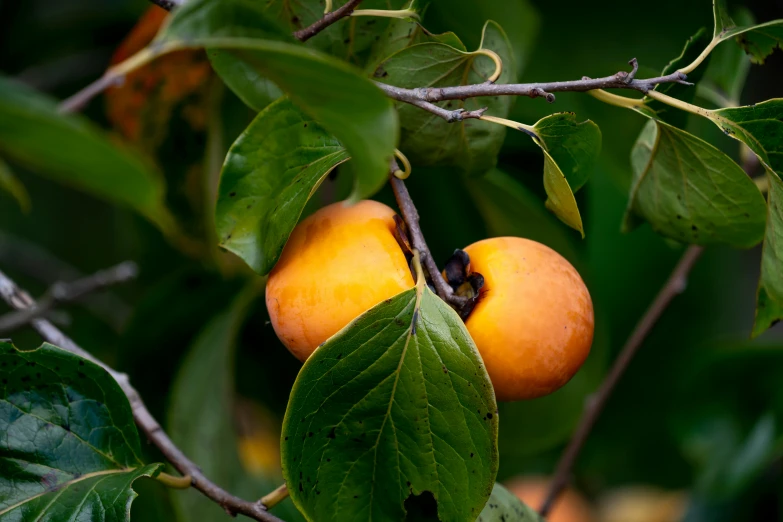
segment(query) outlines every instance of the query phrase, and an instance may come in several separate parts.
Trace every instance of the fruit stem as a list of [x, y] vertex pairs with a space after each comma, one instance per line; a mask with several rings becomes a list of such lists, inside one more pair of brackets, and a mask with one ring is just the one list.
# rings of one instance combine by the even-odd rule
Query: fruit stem
[[692, 63], [687, 66], [683, 68], [679, 69], [679, 71], [685, 74], [689, 74], [699, 66], [709, 55], [712, 51], [723, 39], [715, 36], [705, 49]]
[[403, 165], [403, 170], [398, 169], [393, 173], [394, 177], [398, 178], [403, 180], [408, 178], [412, 171], [412, 167], [410, 162], [406, 156], [398, 149], [395, 149], [395, 157], [401, 161]]
[[404, 19], [408, 18], [419, 19], [418, 13], [414, 9], [392, 10], [368, 9], [363, 9], [359, 10], [354, 10], [349, 16], [370, 16], [391, 18]]
[[273, 491], [266, 495], [261, 498], [260, 501], [265, 507], [268, 510], [275, 506], [289, 496], [287, 485], [284, 483]]
[[168, 474], [163, 471], [156, 476], [156, 480], [160, 482], [166, 486], [173, 489], [187, 489], [191, 487], [192, 483], [192, 477], [189, 475], [179, 477]]
[[503, 64], [502, 60], [499, 55], [495, 52], [489, 49], [478, 49], [472, 54], [480, 54], [489, 57], [494, 62], [495, 66], [495, 70], [493, 74], [487, 79], [487, 83], [495, 83], [500, 77], [502, 73], [503, 69]]
[[416, 286], [420, 288], [426, 285], [426, 277], [425, 277], [421, 262], [421, 257], [419, 251], [413, 248], [413, 263], [416, 273]]
[[455, 309], [459, 310], [469, 303], [469, 299], [455, 294], [452, 289], [441, 275], [429, 249], [419, 224], [419, 214], [412, 200], [404, 181], [394, 176], [394, 172], [401, 170], [396, 161], [392, 159], [390, 182], [393, 190], [403, 219], [407, 225], [412, 247], [419, 252], [421, 263], [429, 275], [439, 297]]

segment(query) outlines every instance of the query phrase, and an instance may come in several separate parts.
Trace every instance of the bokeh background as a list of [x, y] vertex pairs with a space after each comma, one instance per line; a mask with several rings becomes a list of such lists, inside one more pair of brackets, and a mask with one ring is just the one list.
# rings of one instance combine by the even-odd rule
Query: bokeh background
[[[211, 227], [212, 200], [222, 157], [254, 115], [217, 81], [200, 55], [190, 53], [156, 67], [150, 87], [111, 93], [90, 103], [83, 112], [114, 135], [154, 158], [168, 183], [168, 201], [193, 241], [174, 245], [138, 215], [11, 165], [31, 197], [29, 212], [0, 191], [0, 268], [37, 296], [56, 280], [69, 280], [128, 259], [139, 263], [139, 279], [57, 312], [53, 317], [72, 338], [114, 367], [128, 373], [155, 416], [164, 421], [183, 448], [219, 482], [250, 498], [278, 484], [277, 435], [290, 389], [300, 365], [278, 342], [266, 316], [262, 293], [256, 293], [246, 313], [235, 314], [237, 298], [250, 283], [264, 284], [239, 262], [215, 249]], [[685, 293], [676, 299], [642, 347], [599, 420], [575, 468], [575, 487], [594, 507], [608, 503], [607, 495], [634, 484], [687, 495], [686, 521], [783, 521], [783, 324], [750, 342], [760, 252], [709, 248], [694, 270]], [[592, 392], [676, 262], [684, 247], [662, 239], [645, 226], [628, 235], [619, 233], [631, 176], [628, 154], [645, 120], [634, 113], [603, 104], [583, 94], [560, 94], [554, 106], [540, 99], [517, 99], [511, 118], [530, 123], [554, 111], [575, 111], [580, 119], [593, 119], [603, 131], [603, 151], [591, 181], [576, 195], [587, 227], [584, 241], [544, 210], [541, 154], [522, 133], [508, 133], [497, 169], [484, 179], [464, 180], [456, 171], [415, 169], [408, 185], [420, 211], [422, 227], [435, 256], [442, 264], [453, 250], [489, 236], [519, 235], [547, 243], [568, 258], [581, 271], [596, 304], [597, 332], [592, 353], [582, 370], [565, 388], [544, 399], [501, 406], [501, 481], [519, 475], [549, 475]], [[709, 0], [660, 0], [656, 3], [570, 0], [433, 0], [423, 22], [432, 31], [455, 30], [469, 48], [477, 46], [484, 20], [498, 20], [514, 43], [522, 82], [601, 76], [628, 69], [628, 59], [638, 58], [643, 76], [655, 75], [701, 26], [712, 27]], [[142, 0], [0, 0], [0, 72], [62, 99], [98, 77], [150, 4]], [[203, 503], [195, 491], [169, 492], [152, 482], [139, 482], [141, 495], [132, 508], [134, 520], [227, 520], [220, 508]], [[782, 95], [783, 55], [778, 49], [763, 66], [752, 66], [741, 100], [744, 105]], [[307, 212], [344, 195], [351, 180], [338, 172], [315, 196]], [[710, 124], [691, 120], [689, 128], [738, 159], [739, 147]], [[744, 4], [760, 22], [783, 17], [783, 1], [751, 0]], [[16, 346], [32, 348], [41, 342], [32, 331], [14, 333]], [[393, 194], [385, 189], [376, 198], [393, 205]], [[152, 446], [146, 447], [150, 461], [160, 458]], [[280, 516], [295, 517], [285, 505]]]

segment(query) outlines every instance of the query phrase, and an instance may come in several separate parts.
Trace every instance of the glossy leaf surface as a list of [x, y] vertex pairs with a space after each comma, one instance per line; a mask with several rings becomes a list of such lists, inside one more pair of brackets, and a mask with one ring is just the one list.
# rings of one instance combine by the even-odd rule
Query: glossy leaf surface
[[276, 102], [260, 113], [230, 149], [222, 172], [216, 211], [216, 225], [221, 246], [237, 254], [258, 273], [265, 274], [271, 270], [281, 253], [307, 202], [323, 179], [337, 164], [348, 159], [347, 153], [337, 140], [285, 98]]
[[294, 502], [309, 520], [356, 520], [397, 521], [405, 518], [406, 499], [429, 494], [435, 499], [440, 520], [474, 521], [490, 496], [497, 467], [497, 412], [492, 387], [476, 348], [456, 313], [422, 284], [375, 306], [318, 348], [305, 364], [293, 388], [284, 421], [282, 451], [284, 475]]
[[140, 442], [128, 401], [118, 384], [103, 368], [50, 344], [45, 344], [33, 351], [22, 352], [7, 342], [0, 342], [0, 437], [3, 453], [0, 459], [0, 519], [4, 522], [24, 522], [32, 520], [109, 522], [129, 520], [131, 503], [136, 495], [131, 486], [137, 478], [156, 476], [162, 464], [144, 465], [140, 458]]

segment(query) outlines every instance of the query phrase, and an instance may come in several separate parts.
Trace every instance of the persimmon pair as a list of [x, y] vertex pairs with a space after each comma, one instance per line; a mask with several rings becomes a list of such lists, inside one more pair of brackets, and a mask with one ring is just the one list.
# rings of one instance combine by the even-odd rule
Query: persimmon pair
[[[484, 277], [474, 306], [465, 319], [465, 325], [483, 359], [498, 399], [507, 401], [534, 398], [549, 394], [567, 383], [586, 359], [592, 342], [594, 325], [593, 307], [589, 293], [577, 270], [558, 253], [543, 244], [517, 237], [501, 237], [479, 241], [463, 249], [469, 259], [465, 275], [479, 274]], [[319, 345], [371, 307], [414, 286], [414, 281], [405, 252], [398, 239], [395, 212], [384, 204], [367, 200], [351, 206], [341, 202], [323, 208], [302, 221], [294, 230], [267, 282], [266, 301], [272, 324], [283, 344], [300, 360], [305, 361]]]

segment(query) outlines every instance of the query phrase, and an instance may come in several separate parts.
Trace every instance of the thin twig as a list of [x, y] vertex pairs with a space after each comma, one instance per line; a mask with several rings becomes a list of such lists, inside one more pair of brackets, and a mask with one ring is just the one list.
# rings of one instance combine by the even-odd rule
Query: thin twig
[[[403, 219], [407, 225], [411, 243], [413, 248], [419, 251], [421, 260], [429, 275], [439, 297], [446, 302], [459, 307], [463, 306], [468, 302], [467, 298], [454, 294], [452, 289], [441, 275], [436, 263], [427, 245], [419, 224], [419, 215], [403, 180], [391, 175], [390, 182], [393, 190]], [[391, 166], [391, 173], [400, 169], [394, 159]]]
[[273, 507], [282, 501], [289, 496], [289, 492], [285, 483], [280, 486], [270, 493], [266, 495], [261, 498], [261, 503], [269, 508]]
[[591, 431], [617, 384], [645, 339], [675, 296], [684, 291], [689, 273], [704, 250], [701, 246], [691, 245], [686, 250], [666, 282], [636, 327], [619, 354], [607, 376], [594, 396], [588, 399], [580, 422], [559, 461], [546, 498], [540, 510], [541, 517], [546, 517], [560, 494], [570, 481], [571, 471]]
[[[6, 266], [20, 273], [33, 278], [49, 286], [59, 281], [75, 280], [84, 277], [84, 274], [38, 245], [23, 238], [11, 235], [0, 231], [0, 266]], [[132, 311], [131, 307], [117, 296], [107, 291], [87, 296], [79, 301], [89, 312], [112, 326], [113, 330], [120, 331], [130, 317]]]
[[[258, 521], [269, 522], [283, 522], [278, 518], [268, 512], [260, 502], [249, 502], [234, 496], [210, 481], [201, 471], [199, 467], [187, 458], [184, 454], [171, 440], [148, 410], [135, 388], [131, 385], [127, 375], [111, 368], [80, 347], [47, 320], [38, 318], [31, 321], [33, 326], [45, 340], [61, 348], [76, 354], [104, 368], [118, 383], [128, 399], [136, 422], [151, 442], [157, 446], [170, 463], [184, 476], [191, 475], [192, 486], [217, 503], [232, 515], [241, 514]], [[37, 307], [35, 301], [0, 270], [0, 297], [13, 308], [17, 310], [24, 310]]]
[[15, 330], [28, 324], [35, 319], [42, 317], [58, 305], [76, 301], [87, 295], [104, 289], [110, 286], [128, 281], [136, 277], [138, 269], [134, 262], [125, 262], [116, 266], [70, 283], [56, 282], [35, 306], [22, 310], [11, 312], [0, 317], [0, 335]]
[[316, 35], [328, 27], [341, 19], [350, 15], [363, 0], [349, 0], [348, 2], [336, 10], [325, 14], [322, 18], [309, 26], [293, 33], [294, 37], [303, 42], [304, 42]]
[[494, 96], [510, 96], [545, 97], [550, 103], [555, 101], [554, 92], [584, 92], [600, 89], [630, 89], [646, 94], [658, 84], [669, 83], [689, 84], [686, 75], [678, 71], [668, 75], [645, 79], [633, 79], [638, 63], [630, 74], [622, 71], [610, 76], [593, 79], [584, 76], [581, 80], [522, 84], [498, 84], [486, 83], [458, 86], [408, 89], [377, 82], [375, 83], [390, 97], [396, 100], [416, 105], [421, 102], [428, 102], [432, 103], [449, 100]]
[[58, 112], [65, 114], [79, 111], [93, 98], [105, 90], [118, 82], [118, 78], [109, 75], [105, 75], [100, 78], [86, 87], [61, 102], [58, 106]]
[[418, 100], [412, 100], [407, 102], [411, 105], [421, 108], [441, 118], [450, 123], [461, 121], [468, 119], [480, 119], [489, 108], [486, 107], [471, 111], [467, 111], [463, 109], [450, 110], [444, 109], [439, 106], [429, 102]]

